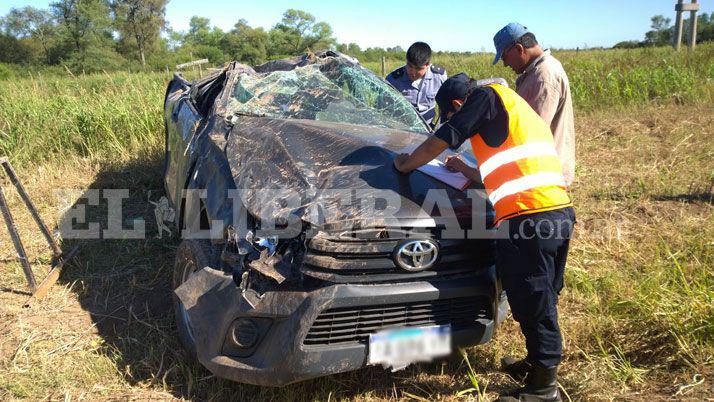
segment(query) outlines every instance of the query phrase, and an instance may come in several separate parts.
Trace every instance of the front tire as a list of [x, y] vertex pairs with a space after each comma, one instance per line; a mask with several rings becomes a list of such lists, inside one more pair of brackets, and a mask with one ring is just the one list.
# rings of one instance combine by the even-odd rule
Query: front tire
[[[174, 291], [196, 273], [200, 270], [207, 266], [215, 267], [213, 253], [213, 249], [209, 241], [205, 240], [200, 240], [186, 239], [181, 242], [177, 250], [173, 273], [172, 288]], [[173, 304], [178, 335], [181, 342], [190, 357], [195, 360], [197, 355], [194, 336], [189, 322], [187, 313], [176, 294], [172, 292]]]

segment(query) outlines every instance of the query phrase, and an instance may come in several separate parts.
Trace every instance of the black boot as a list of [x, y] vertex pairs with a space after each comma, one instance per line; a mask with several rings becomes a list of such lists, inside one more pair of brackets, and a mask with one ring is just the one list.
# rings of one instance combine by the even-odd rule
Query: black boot
[[546, 367], [536, 363], [532, 365], [531, 369], [528, 374], [525, 381], [525, 386], [513, 392], [500, 397], [498, 401], [507, 402], [562, 402], [557, 383], [557, 366]]
[[513, 357], [508, 356], [501, 359], [501, 363], [502, 365], [501, 370], [508, 374], [516, 381], [523, 384], [532, 366], [530, 362], [525, 359], [517, 359]]

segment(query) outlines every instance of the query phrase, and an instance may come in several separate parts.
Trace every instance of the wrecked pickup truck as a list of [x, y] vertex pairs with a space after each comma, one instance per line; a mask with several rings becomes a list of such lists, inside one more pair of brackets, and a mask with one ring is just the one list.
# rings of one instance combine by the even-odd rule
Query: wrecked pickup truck
[[421, 172], [401, 175], [392, 167], [395, 154], [415, 149], [430, 133], [428, 126], [399, 93], [352, 58], [336, 52], [322, 52], [251, 67], [233, 62], [211, 75], [190, 83], [177, 74], [168, 86], [165, 99], [166, 149], [164, 171], [166, 193], [175, 211], [182, 240], [177, 252], [173, 278], [174, 306], [180, 340], [189, 354], [220, 378], [261, 385], [279, 386], [302, 380], [377, 365], [396, 370], [416, 362], [448, 355], [457, 348], [489, 341], [507, 306], [496, 275], [492, 240], [466, 240], [465, 231], [489, 219], [489, 210], [474, 207], [474, 197], [486, 200], [481, 188], [459, 191]]

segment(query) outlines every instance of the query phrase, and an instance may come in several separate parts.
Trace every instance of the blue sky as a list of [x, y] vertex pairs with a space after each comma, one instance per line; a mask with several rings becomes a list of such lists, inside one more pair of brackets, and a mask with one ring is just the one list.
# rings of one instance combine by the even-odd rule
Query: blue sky
[[[355, 42], [363, 48], [373, 46], [385, 47], [399, 45], [406, 49], [412, 42], [419, 40], [426, 41], [435, 50], [476, 51], [493, 51], [492, 38], [496, 31], [509, 22], [516, 21], [527, 26], [545, 47], [572, 48], [578, 47], [611, 46], [622, 40], [641, 40], [649, 29], [651, 15], [662, 14], [674, 20], [674, 0], [535, 0], [407, 1], [363, 0], [346, 2], [342, 1], [224, 0], [171, 0], [167, 7], [167, 18], [172, 29], [186, 30], [191, 16], [198, 15], [209, 18], [212, 24], [227, 30], [240, 18], [244, 18], [253, 26], [261, 26], [268, 29], [280, 20], [282, 13], [289, 8], [297, 8], [310, 12], [319, 21], [326, 21], [332, 26], [336, 38], [343, 43]], [[34, 0], [3, 0], [0, 6], [0, 15], [6, 14], [10, 8], [29, 5], [46, 8], [50, 1]], [[714, 9], [714, 0], [700, 0], [701, 11], [711, 13]]]

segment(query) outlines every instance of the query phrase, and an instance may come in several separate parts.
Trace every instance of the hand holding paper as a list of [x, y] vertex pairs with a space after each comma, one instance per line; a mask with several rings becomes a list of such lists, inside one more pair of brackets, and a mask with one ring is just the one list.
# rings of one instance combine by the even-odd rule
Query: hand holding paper
[[462, 191], [468, 187], [471, 182], [471, 180], [459, 172], [452, 172], [441, 162], [437, 160], [433, 160], [428, 163], [416, 169], [446, 184]]
[[458, 155], [448, 155], [445, 160], [445, 165], [448, 170], [452, 172], [459, 172], [471, 180], [472, 182], [481, 183], [482, 181], [479, 170], [473, 165], [460, 158]]

